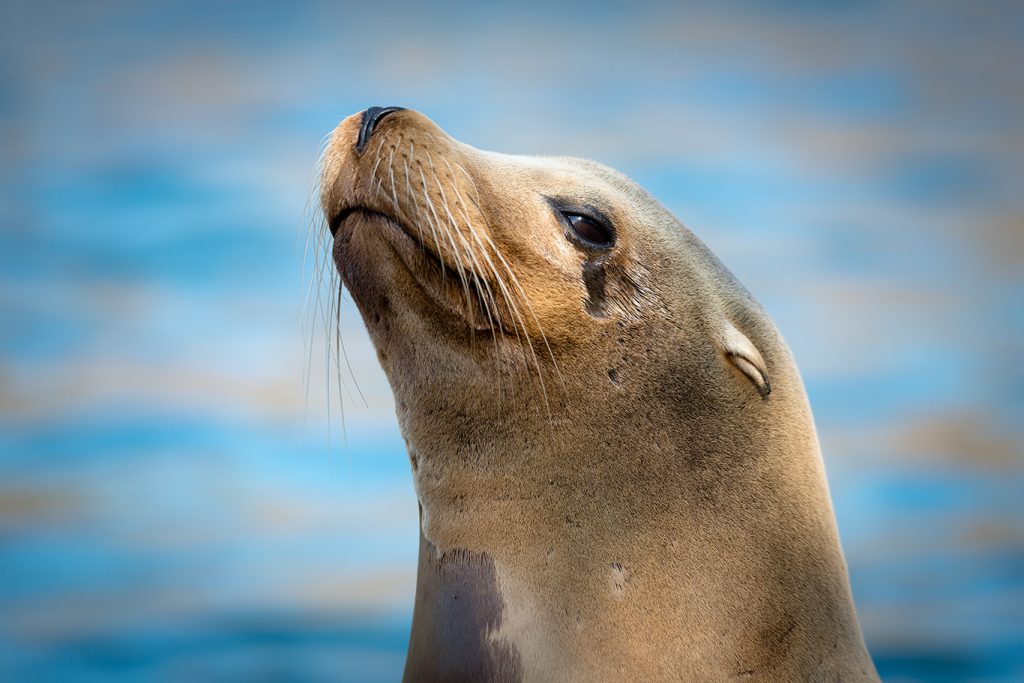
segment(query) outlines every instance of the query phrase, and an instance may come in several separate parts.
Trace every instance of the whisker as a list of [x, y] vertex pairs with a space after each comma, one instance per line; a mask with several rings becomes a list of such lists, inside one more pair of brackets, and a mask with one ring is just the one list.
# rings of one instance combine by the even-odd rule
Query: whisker
[[[462, 255], [452, 236], [454, 234], [466, 249], [466, 242], [458, 230], [450, 223], [444, 222], [444, 224], [434, 211], [434, 216], [442, 226], [452, 248], [453, 256], [461, 278], [466, 305], [467, 315], [471, 315], [474, 309], [473, 302], [474, 298], [471, 292], [465, 273], [469, 271], [470, 276], [474, 275], [470, 268], [468, 263], [464, 264]], [[443, 188], [438, 178], [431, 154], [427, 151], [427, 158], [431, 173], [434, 179], [436, 187], [447, 210], [447, 202]], [[471, 336], [475, 336], [475, 328], [471, 326]]]
[[[514, 304], [510, 300], [509, 294], [504, 282], [494, 265], [487, 249], [480, 239], [478, 232], [466, 210], [465, 201], [457, 184], [452, 184], [458, 204], [458, 208], [465, 222], [467, 231], [480, 248], [480, 254], [494, 277], [496, 285], [501, 288], [506, 305], [510, 310], [514, 308]], [[497, 313], [498, 309], [497, 299], [486, 278], [484, 278], [487, 293], [491, 303], [488, 307], [488, 316], [493, 329], [494, 321], [491, 312], [491, 306]], [[500, 365], [496, 365], [496, 371], [498, 375], [499, 397], [501, 393], [501, 378]], [[514, 321], [513, 328], [517, 338], [521, 342], [519, 326]], [[497, 362], [498, 345], [497, 344], [498, 336], [497, 329], [494, 337], [496, 358]], [[454, 181], [454, 174], [447, 159], [441, 157], [448, 167]], [[477, 263], [479, 268], [479, 259]]]
[[[428, 187], [421, 163], [419, 171], [421, 179], [421, 184], [424, 200], [428, 207], [439, 232], [443, 233], [451, 245], [453, 253], [453, 260], [462, 285], [463, 291], [466, 298], [467, 307], [471, 306], [468, 290], [468, 284], [466, 280], [464, 271], [460, 260], [457, 256], [457, 249], [449, 232], [444, 230], [433, 204], [428, 195]], [[439, 258], [443, 255], [439, 247]]]
[[[369, 408], [368, 403], [357, 381], [346, 350], [341, 332], [341, 310], [343, 303], [343, 298], [344, 286], [339, 281], [335, 319], [336, 325], [336, 360], [339, 349], [354, 385], [357, 393], [365, 408]], [[338, 369], [338, 373], [339, 386], [341, 382], [341, 369], [339, 365]], [[351, 392], [349, 392], [350, 397], [351, 399]]]
[[397, 218], [401, 219], [401, 207], [397, 196], [394, 169], [394, 155], [395, 149], [393, 146], [391, 149], [388, 166], [391, 188], [391, 198], [393, 202]]
[[[406, 163], [406, 170], [407, 174], [406, 181], [409, 193], [418, 214], [425, 219], [431, 231], [440, 265], [441, 270], [442, 282], [446, 281], [447, 273], [446, 275], [447, 268], [444, 261], [441, 257], [443, 253], [438, 235], [434, 225], [429, 216], [420, 209], [418, 196], [412, 191], [411, 177], [409, 174], [409, 165]], [[409, 162], [418, 165], [418, 169], [421, 179], [424, 199], [429, 206], [429, 200], [426, 199], [425, 179], [422, 172], [422, 162], [416, 159], [414, 143], [410, 140], [410, 149]]]
[[[479, 189], [474, 178], [456, 161], [456, 165], [470, 182], [476, 196], [476, 201], [471, 197], [477, 212], [483, 220], [486, 230], [480, 231], [491, 247], [504, 271], [508, 273], [512, 286], [518, 291], [532, 318], [537, 327], [563, 390], [567, 391], [564, 379], [546, 334], [523, 286], [491, 237], [491, 229], [479, 201]], [[536, 355], [533, 350], [532, 344], [528, 339], [527, 343], [536, 362]], [[543, 386], [543, 379], [540, 375], [540, 370], [538, 364], [538, 378]], [[544, 391], [545, 403], [547, 407], [547, 398], [546, 391]]]
[[[484, 308], [491, 328], [494, 329], [494, 322], [488, 302], [484, 295], [485, 291], [489, 293], [490, 289], [485, 280], [481, 281], [479, 273], [481, 269], [478, 257], [471, 248], [469, 244], [462, 235], [462, 231], [458, 229], [457, 222], [450, 209], [445, 192], [428, 153], [428, 159], [431, 163], [431, 170], [434, 180], [442, 199], [444, 209], [451, 229], [459, 239], [465, 253], [474, 267], [469, 269], [477, 291], [480, 295], [480, 300]], [[471, 234], [473, 231], [471, 225], [467, 225], [467, 229]], [[496, 336], [494, 340], [496, 345]]]
[[384, 145], [391, 131], [387, 131], [381, 139], [376, 147], [375, 154], [375, 162], [369, 176], [372, 179], [376, 178], [376, 174], [383, 157], [381, 153], [383, 150]]
[[[550, 420], [550, 410], [546, 388], [543, 378], [541, 368], [522, 314], [515, 302], [516, 297], [512, 295], [490, 258], [487, 249], [481, 245], [484, 254], [495, 276], [496, 282], [502, 290], [503, 296], [514, 318], [514, 328], [520, 344], [525, 341], [541, 387], [546, 411]], [[514, 273], [490, 236], [490, 229], [487, 225], [487, 230], [482, 232], [484, 237], [520, 292], [523, 300], [530, 310], [547, 345], [547, 340], [532, 308], [529, 299]], [[474, 179], [460, 166], [463, 172], [470, 181], [478, 197], [479, 192]], [[486, 226], [486, 219], [478, 203], [476, 212], [483, 218]], [[470, 232], [479, 241], [478, 231], [474, 230]], [[523, 328], [523, 337], [519, 336], [519, 327]], [[469, 221], [468, 214], [464, 211], [465, 219]], [[461, 192], [459, 193], [460, 202], [462, 200]]]
[[[546, 334], [523, 286], [503, 255], [495, 248], [496, 256], [510, 277], [512, 285], [518, 290], [539, 332], [544, 345], [552, 362], [556, 375], [559, 379], [564, 391], [568, 391], [563, 377]], [[545, 404], [551, 419], [546, 390], [544, 394]], [[544, 390], [544, 383], [538, 367], [538, 377]], [[530, 351], [534, 353], [530, 342]]]
[[[357, 400], [352, 387], [364, 406], [369, 406], [356, 377], [343, 340], [341, 317], [344, 289], [338, 270], [334, 266], [332, 255], [332, 237], [322, 210], [314, 217], [310, 208], [313, 197], [321, 188], [325, 162], [323, 151], [317, 163], [317, 174], [304, 209], [305, 221], [308, 226], [303, 247], [301, 276], [303, 282], [309, 282], [303, 295], [302, 317], [309, 320], [305, 346], [303, 374], [305, 383], [304, 420], [308, 422], [311, 384], [318, 327], [322, 330], [324, 371], [327, 377], [324, 386], [326, 397], [328, 447], [333, 442], [334, 400], [333, 394], [336, 389], [344, 445], [347, 435], [347, 428], [345, 410], [345, 394], [354, 404]], [[352, 383], [345, 382], [342, 362]], [[325, 292], [332, 292], [331, 296], [325, 296]]]
[[567, 391], [564, 379], [543, 328], [519, 280], [490, 237], [491, 231], [479, 202], [479, 190], [474, 178], [456, 162], [471, 183], [477, 196], [475, 207], [483, 219], [487, 230], [483, 233], [495, 250], [496, 254], [511, 277], [514, 284], [522, 294], [527, 305], [530, 309], [531, 315], [537, 325], [560, 382], [564, 391]]
[[[418, 207], [418, 203], [413, 192], [410, 180], [411, 176], [408, 161], [409, 160], [403, 159], [403, 164], [405, 172], [406, 195], [414, 205]], [[415, 223], [416, 228], [421, 251], [425, 251], [426, 248], [423, 243], [423, 237], [421, 223], [418, 219]], [[412, 150], [412, 144], [410, 141], [410, 153]]]

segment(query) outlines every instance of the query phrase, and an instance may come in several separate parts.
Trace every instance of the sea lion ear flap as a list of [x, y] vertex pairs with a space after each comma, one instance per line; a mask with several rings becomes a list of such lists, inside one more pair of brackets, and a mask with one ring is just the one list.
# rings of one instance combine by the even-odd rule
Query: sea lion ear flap
[[760, 353], [753, 343], [728, 320], [724, 320], [718, 341], [722, 352], [726, 359], [752, 382], [762, 397], [767, 397], [771, 391], [771, 386], [766, 365]]

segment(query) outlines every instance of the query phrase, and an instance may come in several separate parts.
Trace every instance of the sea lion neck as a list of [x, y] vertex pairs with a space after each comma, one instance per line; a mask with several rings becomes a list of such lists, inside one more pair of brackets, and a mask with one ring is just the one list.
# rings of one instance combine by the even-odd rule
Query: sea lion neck
[[[479, 652], [489, 663], [504, 662], [528, 679], [552, 675], [530, 663], [557, 661], [568, 679], [581, 671], [598, 681], [617, 668], [634, 671], [639, 662], [658, 662], [667, 669], [643, 669], [657, 679], [672, 672], [689, 672], [689, 679], [725, 679], [731, 676], [777, 680], [809, 680], [822, 671], [835, 671], [844, 680], [870, 677], [871, 665], [863, 651], [824, 481], [816, 439], [798, 376], [770, 353], [775, 372], [769, 401], [750, 389], [747, 397], [726, 408], [727, 396], [701, 409], [658, 411], [653, 401], [628, 393], [629, 371], [623, 371], [627, 395], [613, 406], [615, 419], [588, 423], [556, 415], [553, 431], [537, 442], [526, 442], [515, 428], [498, 428], [484, 441], [447, 452], [411, 449], [416, 457], [415, 479], [422, 510], [423, 547], [413, 635], [417, 640], [449, 618], [437, 596], [456, 594], [487, 614], [487, 647]], [[604, 648], [600, 669], [588, 669], [594, 646]], [[693, 384], [673, 389], [692, 401], [701, 397]], [[826, 650], [844, 654], [823, 665], [815, 653]], [[785, 413], [792, 427], [785, 435], [773, 427]], [[719, 430], [728, 430], [733, 438], [723, 441]]]
[[[761, 344], [772, 375], [772, 391], [766, 397], [724, 361], [700, 373], [683, 361], [671, 374], [639, 375], [636, 366], [619, 365], [613, 379], [605, 367], [569, 368], [580, 379], [570, 412], [559, 397], [498, 419], [410, 412], [405, 419], [421, 512], [422, 546], [409, 671], [430, 671], [449, 652], [475, 652], [463, 672], [510, 671], [507, 680], [608, 680], [612, 673], [633, 672], [645, 679], [727, 680], [731, 677], [766, 680], [870, 680], [872, 673], [854, 613], [813, 425], [798, 375], [783, 351]], [[431, 641], [467, 622], [478, 624], [473, 639]]]
[[[657, 668], [640, 670], [656, 679], [681, 671], [685, 680], [722, 680], [752, 671], [748, 678], [767, 680], [812, 680], [823, 672], [839, 672], [843, 681], [867, 678], [871, 667], [862, 650], [833, 523], [814, 512], [827, 504], [814, 484], [820, 475], [815, 450], [800, 464], [788, 465], [779, 451], [748, 455], [749, 464], [700, 461], [681, 445], [670, 451], [660, 439], [629, 442], [630, 467], [596, 466], [594, 460], [625, 452], [625, 438], [609, 442], [603, 453], [567, 435], [560, 451], [512, 457], [535, 471], [488, 476], [469, 465], [444, 470], [423, 453], [416, 473], [424, 533], [413, 636], [418, 643], [449, 619], [466, 623], [450, 609], [457, 595], [486, 633], [479, 655], [491, 667], [503, 662], [529, 680], [553, 675], [538, 663], [556, 666], [554, 678], [605, 679], [610, 671], [633, 671], [657, 660]], [[555, 457], [578, 461], [573, 467], [541, 473]], [[594, 648], [601, 648], [600, 666], [592, 664]], [[837, 660], [820, 660], [828, 652], [843, 652]], [[774, 391], [784, 395], [784, 381]]]
[[[761, 343], [773, 383], [767, 397], [724, 361], [700, 372], [683, 360], [670, 373], [641, 375], [637, 366], [563, 368], [578, 378], [571, 410], [555, 391], [544, 409], [538, 396], [518, 411], [474, 414], [461, 400], [452, 414], [400, 408], [421, 508], [421, 556], [408, 671], [410, 680], [443, 664], [445, 673], [508, 672], [491, 680], [607, 680], [612, 672], [633, 672], [646, 679], [726, 680], [732, 677], [758, 680], [870, 680], [873, 674], [856, 621], [813, 426], [800, 379], [785, 348]], [[445, 653], [472, 653], [469, 660], [452, 661]], [[455, 638], [466, 623], [477, 625]]]

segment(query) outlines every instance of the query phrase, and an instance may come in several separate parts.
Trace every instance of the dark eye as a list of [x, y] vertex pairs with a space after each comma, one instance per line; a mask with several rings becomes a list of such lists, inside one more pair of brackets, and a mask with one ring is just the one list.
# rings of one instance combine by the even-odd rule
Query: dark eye
[[563, 213], [576, 237], [583, 241], [585, 246], [604, 248], [612, 246], [614, 242], [614, 236], [610, 227], [600, 220], [581, 214]]

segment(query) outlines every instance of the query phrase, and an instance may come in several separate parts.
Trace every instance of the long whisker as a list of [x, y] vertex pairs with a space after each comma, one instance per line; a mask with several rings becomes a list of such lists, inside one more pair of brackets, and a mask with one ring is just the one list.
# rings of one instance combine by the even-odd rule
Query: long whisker
[[377, 171], [383, 158], [383, 151], [392, 131], [387, 131], [381, 138], [375, 149], [375, 163], [370, 173], [369, 180], [371, 185], [376, 181], [376, 186], [373, 188], [376, 195], [379, 196], [386, 193], [383, 186], [383, 177], [377, 175]]
[[[444, 234], [450, 244], [453, 254], [453, 260], [462, 285], [463, 292], [466, 300], [467, 309], [471, 307], [471, 303], [468, 285], [462, 265], [461, 261], [458, 257], [458, 251], [453, 239], [449, 231], [444, 229], [433, 204], [429, 197], [427, 184], [425, 175], [421, 165], [419, 171], [421, 179], [421, 184], [424, 200], [430, 210], [433, 220], [437, 225], [438, 231]], [[443, 253], [439, 251], [439, 256]]]
[[[494, 329], [494, 319], [491, 313], [491, 308], [487, 298], [490, 294], [490, 288], [485, 278], [481, 280], [480, 274], [481, 269], [478, 257], [463, 236], [462, 231], [458, 229], [457, 221], [451, 211], [445, 192], [428, 153], [428, 161], [430, 162], [432, 175], [442, 200], [444, 210], [451, 230], [458, 238], [466, 255], [471, 262], [472, 268], [468, 268], [485, 311], [490, 327]], [[471, 225], [467, 224], [467, 231], [472, 234], [473, 230]], [[496, 347], [497, 341], [495, 336], [494, 341]]]
[[[459, 188], [457, 183], [453, 183], [453, 189], [458, 202], [457, 206], [466, 225], [467, 231], [476, 243], [480, 250], [481, 255], [486, 262], [498, 285], [504, 289], [504, 283], [500, 275], [495, 267], [486, 247], [480, 239], [478, 232], [473, 223], [466, 209], [465, 201]], [[452, 175], [454, 182], [454, 172], [450, 164], [446, 158], [442, 157], [443, 161]], [[511, 306], [515, 305], [508, 298], [507, 288], [503, 293], [505, 296], [507, 305]], [[492, 292], [491, 297], [496, 306], [496, 302]], [[518, 327], [515, 332], [518, 336]], [[488, 287], [488, 292], [491, 292], [490, 287]], [[452, 217], [453, 222], [456, 220]], [[495, 245], [491, 242], [492, 247]]]
[[[341, 332], [341, 310], [343, 303], [343, 295], [344, 289], [343, 285], [339, 282], [337, 299], [335, 320], [336, 324], [336, 360], [339, 351], [345, 362], [346, 367], [353, 382], [357, 393], [365, 408], [369, 408], [368, 403], [356, 379], [346, 350]], [[338, 374], [339, 387], [341, 384], [341, 370], [339, 365]]]
[[495, 252], [499, 261], [509, 276], [513, 287], [518, 290], [536, 326], [553, 365], [557, 377], [565, 390], [566, 386], [557, 361], [546, 334], [529, 298], [518, 277], [514, 272], [506, 259], [495, 247]]
[[[456, 219], [452, 214], [443, 186], [436, 172], [431, 155], [428, 151], [428, 161], [434, 181], [440, 194], [451, 232], [457, 236], [467, 257], [473, 267], [467, 269], [472, 277], [477, 290], [481, 295], [481, 301], [485, 307], [487, 316], [493, 329], [493, 320], [487, 300], [483, 297], [485, 284], [481, 283], [479, 274], [481, 269], [478, 258], [458, 228]], [[467, 226], [468, 231], [472, 232], [471, 226]]]
[[[458, 185], [453, 183], [453, 188], [457, 202], [458, 209], [465, 223], [467, 231], [480, 248], [480, 254], [494, 278], [495, 284], [500, 288], [500, 292], [507, 308], [513, 315], [513, 330], [520, 344], [523, 338], [520, 334], [522, 319], [510, 293], [505, 285], [503, 278], [495, 267], [487, 248], [482, 242], [472, 220], [467, 212], [464, 199]], [[490, 298], [491, 305], [496, 312], [498, 310], [497, 299], [486, 278], [484, 278], [487, 293]], [[449, 170], [454, 178], [454, 174], [448, 161], [442, 157]], [[488, 313], [493, 328], [494, 324], [489, 308]], [[500, 367], [497, 367], [500, 392]], [[494, 334], [496, 352], [498, 335]], [[479, 260], [476, 260], [477, 265], [479, 269]], [[522, 332], [526, 333], [525, 327]]]
[[[343, 378], [343, 362], [361, 403], [368, 405], [355, 374], [345, 347], [341, 327], [341, 312], [344, 290], [338, 270], [334, 266], [332, 256], [332, 239], [322, 210], [312, 217], [310, 207], [313, 196], [321, 189], [325, 160], [322, 148], [316, 167], [316, 176], [304, 212], [308, 227], [302, 254], [302, 282], [307, 282], [307, 268], [309, 279], [303, 297], [302, 316], [310, 321], [304, 357], [305, 408], [304, 413], [308, 421], [311, 382], [317, 326], [323, 330], [323, 357], [327, 379], [325, 383], [328, 443], [332, 441], [333, 410], [332, 383], [336, 387], [340, 412], [343, 441], [346, 437], [345, 394], [353, 402], [357, 401], [349, 385]], [[321, 148], [327, 146], [330, 134], [321, 141]], [[332, 293], [329, 297], [324, 295], [327, 291]]]
[[[498, 273], [488, 256], [489, 263], [495, 274], [496, 281], [502, 289], [507, 303], [523, 332], [541, 387], [546, 409], [550, 419], [550, 412], [545, 384], [542, 375], [542, 371], [526, 326], [525, 322], [512, 294], [508, 290], [503, 279]], [[513, 284], [519, 292], [524, 302], [529, 309], [550, 353], [550, 346], [548, 346], [547, 339], [526, 293], [515, 274], [498, 249], [490, 235], [491, 231], [478, 201], [476, 205], [477, 213], [483, 218], [487, 231], [473, 231], [473, 236], [479, 239], [477, 232], [482, 232], [484, 237], [509, 276]], [[460, 164], [459, 166], [463, 173], [470, 181], [475, 193], [479, 198], [479, 192], [475, 180]], [[488, 250], [482, 246], [485, 256]], [[454, 174], [449, 164], [449, 170]]]
[[301, 257], [300, 285], [303, 289], [301, 296], [302, 300], [300, 319], [304, 320], [309, 317], [311, 325], [307, 333], [306, 325], [302, 323], [304, 351], [303, 355], [304, 399], [303, 422], [305, 431], [309, 415], [309, 394], [313, 352], [313, 332], [315, 324], [315, 318], [309, 315], [314, 279], [313, 274], [308, 285], [306, 276], [310, 258], [310, 243], [318, 243], [314, 235], [320, 236], [318, 231], [325, 220], [319, 211], [314, 216], [311, 210], [313, 198], [320, 194], [321, 182], [324, 160], [324, 148], [330, 132], [320, 141], [318, 157], [310, 190], [307, 196], [302, 215], [302, 221], [307, 227]]
[[[521, 346], [525, 341], [525, 346], [529, 353], [529, 360], [535, 368], [542, 391], [546, 410], [548, 408], [548, 401], [546, 388], [538, 358], [534, 350], [532, 341], [523, 316], [516, 302], [516, 298], [506, 285], [505, 280], [498, 272], [488, 255], [488, 261], [507, 306], [513, 317], [513, 328]], [[484, 237], [488, 242], [495, 254], [500, 260], [501, 256], [496, 246], [485, 232]], [[514, 279], [514, 275], [505, 262], [505, 268]], [[524, 291], [522, 298], [526, 299]], [[488, 253], [485, 248], [484, 253]], [[548, 412], [550, 418], [550, 410]]]
[[[435, 246], [437, 255], [440, 262], [442, 281], [446, 281], [446, 267], [442, 258], [441, 260], [442, 251], [437, 231], [433, 223], [424, 211], [419, 211], [419, 199], [412, 189], [411, 180], [409, 173], [409, 167], [407, 163], [406, 168], [407, 175], [406, 178], [407, 188], [411, 198], [419, 214], [426, 220], [427, 224], [431, 231]], [[419, 172], [424, 189], [423, 195], [426, 202], [429, 206], [429, 201], [426, 197], [425, 182], [422, 171], [422, 163], [415, 158], [415, 149], [413, 144], [410, 140], [410, 163], [417, 164]]]
[[392, 147], [389, 158], [388, 167], [391, 189], [391, 197], [397, 215], [400, 219], [401, 209], [397, 196], [394, 172], [394, 154], [395, 148]]
[[[410, 180], [411, 176], [409, 166], [408, 159], [403, 159], [403, 164], [405, 172], [405, 177], [406, 195], [410, 200], [414, 206], [418, 207], [418, 203], [412, 188]], [[425, 251], [426, 248], [423, 243], [423, 236], [421, 222], [417, 220], [414, 221], [418, 236], [418, 241], [420, 245], [421, 251]], [[412, 158], [412, 144], [410, 141], [410, 158]], [[443, 275], [443, 265], [442, 267], [442, 277]]]
[[[541, 367], [523, 316], [515, 302], [516, 298], [507, 289], [503, 281], [499, 280], [503, 289], [506, 293], [506, 299], [509, 303], [513, 313], [523, 330], [523, 336], [533, 364], [537, 372], [537, 376], [542, 392], [545, 409], [550, 420], [551, 415], [548, 397]], [[519, 289], [520, 297], [528, 308], [533, 312], [529, 299], [514, 273], [488, 234], [485, 231], [484, 236], [492, 248], [499, 262], [503, 267], [513, 285]], [[538, 328], [547, 345], [546, 338], [538, 322]]]
[[[526, 292], [518, 278], [491, 238], [491, 230], [479, 201], [479, 190], [474, 179], [457, 161], [456, 164], [471, 183], [477, 198], [474, 203], [477, 212], [484, 222], [485, 230], [480, 231], [493, 250], [503, 269], [509, 276], [512, 285], [519, 293], [537, 327], [563, 390], [566, 389], [564, 379], [552, 349], [538, 317]], [[529, 344], [531, 353], [533, 353], [532, 344]], [[544, 379], [538, 377], [542, 384]]]
[[376, 174], [383, 157], [381, 153], [388, 138], [391, 131], [387, 131], [382, 137], [376, 147], [375, 152], [375, 162], [370, 173], [370, 178], [374, 180], [377, 176]]

